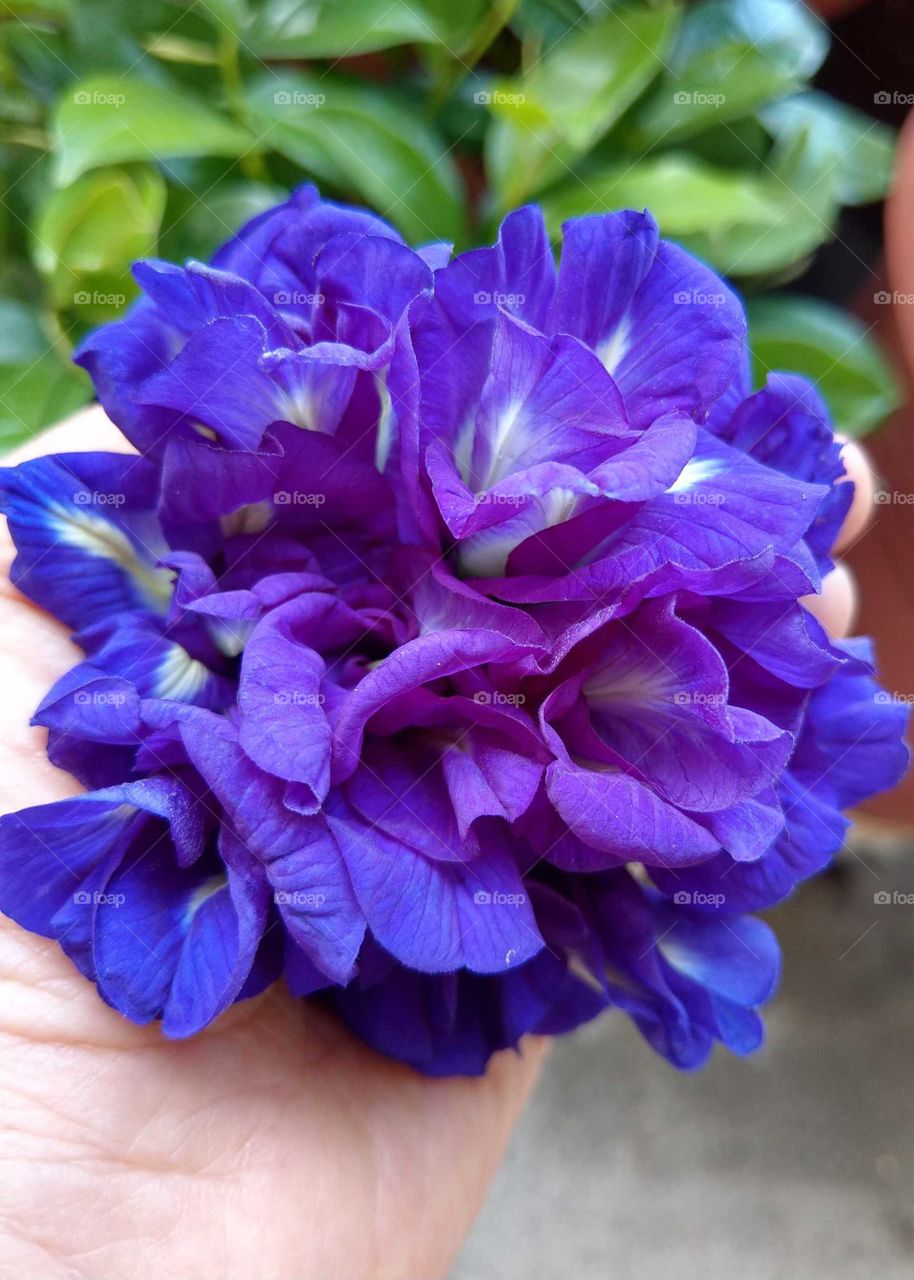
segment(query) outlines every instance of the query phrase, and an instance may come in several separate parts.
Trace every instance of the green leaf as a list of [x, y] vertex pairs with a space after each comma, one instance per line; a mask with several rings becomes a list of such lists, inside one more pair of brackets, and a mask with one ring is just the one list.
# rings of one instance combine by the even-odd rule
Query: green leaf
[[705, 0], [687, 12], [664, 74], [636, 112], [627, 142], [638, 149], [662, 142], [672, 143], [722, 121], [740, 118], [775, 98], [800, 88], [822, 63], [830, 43], [826, 27], [798, 0]]
[[756, 382], [761, 385], [770, 370], [784, 370], [803, 373], [817, 385], [831, 412], [837, 430], [851, 436], [862, 436], [875, 427], [901, 402], [900, 389], [893, 372], [866, 328], [857, 318], [836, 307], [808, 297], [784, 294], [755, 299], [748, 306], [749, 332]]
[[458, 5], [451, 0], [327, 0], [268, 0], [260, 9], [244, 39], [246, 46], [259, 57], [278, 59], [287, 58], [348, 57], [412, 42], [442, 44], [455, 56], [460, 52], [488, 6], [481, 0], [464, 0]]
[[695, 162], [687, 153], [669, 153], [633, 166], [620, 166], [602, 174], [589, 176], [578, 185], [562, 189], [543, 201], [547, 222], [555, 234], [564, 218], [630, 207], [647, 207], [659, 222], [664, 234], [681, 240], [705, 232], [713, 236], [741, 223], [761, 224], [777, 216], [780, 205], [759, 179], [741, 172], [721, 170]]
[[766, 163], [772, 149], [771, 137], [757, 116], [747, 116], [728, 124], [719, 124], [689, 138], [687, 144], [689, 154], [718, 168], [741, 170], [759, 170]]
[[576, 158], [584, 154], [615, 123], [661, 69], [665, 55], [681, 17], [679, 4], [668, 4], [658, 9], [629, 5], [610, 11], [595, 25], [580, 24], [525, 75], [493, 85], [491, 92], [476, 95], [495, 115], [486, 150], [486, 167], [501, 210], [509, 208], [562, 174]]
[[758, 172], [722, 169], [706, 163], [685, 152], [669, 152], [633, 165], [620, 165], [579, 177], [547, 194], [542, 203], [551, 234], [557, 237], [563, 219], [628, 207], [647, 208], [656, 216], [663, 234], [673, 238], [726, 275], [753, 276], [781, 272], [802, 259], [828, 237], [837, 211], [831, 180], [807, 160], [805, 134], [775, 168]]
[[173, 36], [168, 33], [155, 33], [144, 39], [144, 46], [151, 55], [163, 61], [200, 66], [215, 65], [219, 62], [218, 50], [212, 45], [202, 41]]
[[87, 171], [101, 165], [192, 155], [240, 155], [253, 145], [248, 133], [194, 98], [176, 90], [125, 77], [101, 76], [88, 79], [65, 91], [57, 106], [54, 123], [55, 181], [60, 187], [68, 184]]
[[[770, 155], [761, 180], [780, 205], [778, 215], [761, 229], [754, 227], [738, 229], [720, 255], [719, 268], [729, 274], [760, 276], [782, 273], [792, 266], [798, 270], [817, 248], [832, 237], [839, 210], [836, 188], [836, 175], [830, 165], [824, 165], [809, 130], [804, 130]], [[694, 250], [701, 253], [701, 242]]]
[[0, 449], [9, 449], [33, 435], [40, 429], [57, 421], [89, 401], [94, 396], [91, 381], [83, 371], [66, 364], [61, 356], [49, 350], [29, 363], [0, 366]]
[[240, 37], [252, 20], [247, 0], [207, 0], [205, 6], [200, 6], [202, 16], [222, 35], [226, 30], [235, 38]]
[[54, 305], [59, 309], [78, 308], [85, 321], [99, 321], [119, 312], [136, 291], [129, 271], [133, 261], [154, 251], [165, 205], [166, 191], [164, 180], [156, 169], [143, 165], [130, 171], [119, 169], [95, 170], [64, 189], [52, 192], [39, 215], [34, 228], [34, 260], [50, 286]]
[[880, 200], [888, 189], [892, 173], [897, 133], [892, 129], [816, 90], [784, 98], [764, 108], [760, 114], [762, 123], [781, 146], [787, 145], [805, 129], [821, 166], [834, 168], [837, 195], [842, 204], [856, 205]]
[[472, 44], [481, 26], [485, 27], [493, 10], [505, 8], [505, 0], [496, 0], [462, 0], [459, 4], [452, 0], [423, 0], [413, 7], [421, 8], [428, 15], [437, 34], [436, 40], [444, 45], [446, 52], [455, 59]]
[[524, 40], [536, 39], [544, 43], [547, 48], [563, 37], [573, 28], [591, 19], [594, 14], [589, 0], [524, 0], [510, 26]]
[[207, 260], [217, 248], [250, 219], [288, 198], [288, 190], [252, 181], [236, 181], [217, 183], [207, 194], [205, 204], [196, 198], [192, 190], [181, 185], [170, 189], [167, 219], [168, 227], [162, 234], [159, 249], [160, 255], [170, 260], [198, 259]]
[[48, 344], [37, 313], [32, 307], [16, 299], [0, 297], [0, 366], [26, 364], [32, 362], [46, 351]]
[[463, 193], [455, 167], [441, 138], [393, 95], [356, 81], [291, 74], [282, 78], [272, 77], [255, 86], [248, 99], [252, 124], [262, 135], [264, 145], [281, 152], [323, 182], [360, 197], [397, 226], [407, 239], [423, 242], [438, 238], [461, 241], [464, 235]]
[[4, 0], [3, 8], [5, 17], [15, 17], [21, 20], [35, 19], [54, 20], [62, 20], [69, 17], [73, 8], [73, 0]]

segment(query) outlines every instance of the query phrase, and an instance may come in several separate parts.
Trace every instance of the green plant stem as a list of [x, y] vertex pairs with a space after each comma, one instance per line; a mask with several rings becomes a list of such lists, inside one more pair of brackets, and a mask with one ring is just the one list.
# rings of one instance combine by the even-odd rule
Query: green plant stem
[[[218, 53], [218, 68], [229, 108], [235, 120], [245, 128], [249, 126], [243, 79], [241, 74], [238, 44], [236, 38], [226, 31], [220, 38]], [[250, 151], [239, 158], [239, 167], [246, 178], [256, 181], [268, 179], [268, 175], [263, 157], [259, 152]]]

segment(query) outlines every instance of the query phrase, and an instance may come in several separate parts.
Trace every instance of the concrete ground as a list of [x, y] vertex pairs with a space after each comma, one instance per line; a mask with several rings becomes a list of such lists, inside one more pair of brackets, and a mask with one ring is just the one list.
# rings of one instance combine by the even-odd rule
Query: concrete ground
[[[769, 1008], [767, 1047], [743, 1061], [719, 1052], [702, 1074], [680, 1075], [653, 1054], [622, 1016], [610, 1016], [555, 1045], [540, 1088], [515, 1136], [508, 1159], [455, 1269], [451, 1280], [804, 1280], [910, 1280], [914, 1275], [914, 847], [894, 853], [860, 842], [833, 874], [805, 888], [770, 915], [785, 950], [781, 992]], [[875, 892], [912, 894], [911, 904], [873, 902]]]

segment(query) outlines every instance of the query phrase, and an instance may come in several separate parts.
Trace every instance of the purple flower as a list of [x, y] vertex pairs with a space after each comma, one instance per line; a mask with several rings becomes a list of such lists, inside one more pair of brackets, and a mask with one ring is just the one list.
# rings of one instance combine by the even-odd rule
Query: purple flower
[[451, 259], [445, 246], [411, 250], [375, 215], [322, 202], [309, 187], [247, 226], [208, 265], [137, 264], [144, 295], [125, 320], [92, 334], [78, 354], [108, 411], [141, 455], [61, 454], [3, 472], [0, 490], [17, 548], [13, 581], [72, 630], [85, 658], [47, 693], [34, 719], [48, 730], [48, 756], [91, 788], [86, 795], [0, 820], [0, 909], [26, 927], [55, 939], [116, 1010], [184, 1037], [283, 976], [293, 994], [325, 1002], [368, 1043], [429, 1073], [481, 1072], [491, 1054], [530, 1033], [560, 1034], [612, 1007], [624, 1009], [656, 1050], [684, 1069], [700, 1065], [718, 1040], [740, 1054], [761, 1043], [759, 1007], [776, 985], [779, 953], [770, 928], [745, 913], [769, 906], [828, 863], [846, 829], [841, 809], [896, 781], [905, 767], [904, 710], [877, 692], [866, 642], [831, 643], [800, 598], [818, 589], [851, 495], [823, 406], [808, 383], [782, 373], [752, 392], [741, 304], [708, 269], [659, 237], [650, 215], [631, 212], [580, 219], [566, 225], [558, 270], [537, 209], [510, 214], [496, 244]]
[[137, 263], [133, 271], [145, 295], [124, 321], [105, 327], [84, 341], [75, 358], [92, 376], [104, 408], [143, 453], [154, 457], [173, 436], [200, 436], [234, 448], [255, 449], [269, 424], [277, 420], [343, 438], [356, 449], [381, 443], [374, 427], [385, 392], [382, 374], [391, 354], [396, 326], [408, 302], [431, 287], [432, 273], [424, 258], [406, 247], [392, 228], [373, 214], [320, 201], [314, 187], [302, 187], [283, 205], [256, 218], [216, 254], [210, 266], [192, 262], [183, 267], [155, 260]]

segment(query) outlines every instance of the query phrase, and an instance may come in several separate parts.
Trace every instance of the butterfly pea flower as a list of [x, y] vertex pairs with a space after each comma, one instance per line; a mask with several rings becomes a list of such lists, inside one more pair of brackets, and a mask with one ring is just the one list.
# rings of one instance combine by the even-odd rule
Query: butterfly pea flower
[[905, 708], [880, 693], [866, 640], [831, 641], [801, 600], [819, 589], [852, 494], [823, 404], [806, 380], [778, 372], [752, 387], [741, 302], [711, 270], [662, 238], [648, 212], [600, 214], [566, 223], [557, 260], [536, 207], [509, 214], [494, 244], [453, 257], [448, 246], [409, 247], [375, 214], [325, 202], [308, 187], [246, 226], [206, 264], [137, 263], [142, 296], [125, 318], [90, 335], [76, 356], [137, 454], [61, 454], [0, 472], [0, 496], [18, 552], [11, 574], [20, 591], [64, 622], [84, 655], [36, 708], [50, 759], [86, 786], [86, 794], [0, 818], [0, 909], [24, 927], [54, 939], [119, 1014], [184, 1038], [275, 982], [334, 1011], [364, 1042], [429, 1074], [477, 1073], [526, 1034], [560, 1035], [610, 1009], [625, 1013], [655, 1050], [681, 1069], [700, 1067], [717, 1043], [745, 1055], [764, 1038], [759, 1008], [775, 990], [780, 960], [773, 930], [754, 916], [829, 864], [847, 829], [842, 811], [895, 781], [906, 767]]
[[272, 421], [288, 421], [310, 431], [345, 436], [352, 445], [365, 444], [365, 399], [376, 405], [384, 386], [378, 379], [388, 360], [398, 320], [410, 300], [430, 287], [435, 246], [423, 256], [405, 246], [393, 228], [375, 215], [322, 201], [313, 187], [304, 185], [282, 205], [255, 218], [207, 264], [190, 262], [183, 267], [159, 260], [138, 261], [133, 270], [143, 295], [125, 319], [88, 336], [74, 359], [91, 374], [103, 407], [144, 454], [157, 454], [172, 437], [195, 435], [232, 447], [255, 449]]

